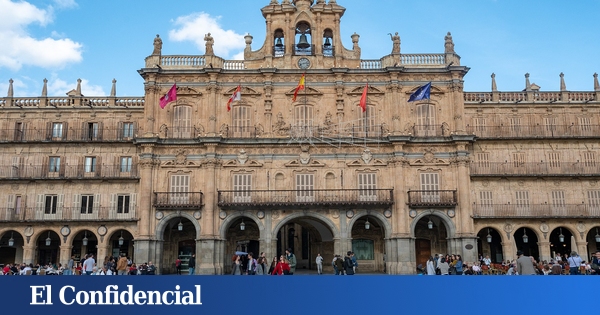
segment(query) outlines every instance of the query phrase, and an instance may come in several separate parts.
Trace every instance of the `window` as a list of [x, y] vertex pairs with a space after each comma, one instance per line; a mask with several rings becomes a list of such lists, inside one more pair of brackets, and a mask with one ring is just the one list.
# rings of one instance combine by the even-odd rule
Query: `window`
[[61, 123], [53, 123], [52, 126], [52, 138], [62, 138], [63, 136], [63, 124]]
[[15, 124], [15, 128], [14, 141], [23, 141], [25, 132], [24, 123], [22, 122], [16, 122]]
[[117, 198], [117, 212], [118, 214], [129, 213], [130, 209], [130, 195], [118, 195]]
[[359, 239], [357, 240], [352, 240], [352, 250], [356, 256], [357, 260], [375, 260], [374, 251], [374, 241], [365, 239]]
[[90, 141], [96, 141], [100, 139], [100, 128], [98, 123], [87, 123], [86, 131], [86, 135], [87, 135], [86, 139]]
[[552, 191], [551, 194], [552, 204], [552, 208], [553, 214], [559, 214], [564, 213], [563, 210], [564, 212], [566, 206], [565, 199], [565, 192], [563, 191]]
[[549, 134], [553, 134], [556, 130], [556, 127], [557, 121], [555, 117], [545, 117], [544, 120], [545, 131]]
[[481, 214], [491, 214], [487, 212], [489, 212], [493, 210], [493, 192], [491, 191], [480, 191], [479, 194], [479, 203], [482, 211], [486, 212]]
[[57, 210], [58, 196], [56, 195], [46, 195], [45, 198], [44, 213], [47, 214], [56, 214]]
[[559, 168], [560, 166], [560, 153], [556, 152], [550, 152], [552, 153], [548, 153], [548, 161], [549, 165], [547, 165], [551, 168]]
[[473, 118], [474, 128], [475, 131], [478, 132], [485, 132], [486, 130], [486, 119], [484, 118]]
[[432, 136], [436, 136], [435, 115], [435, 106], [430, 104], [423, 104], [416, 107], [417, 117], [417, 124], [415, 128], [416, 135], [421, 137]]
[[583, 161], [584, 167], [596, 167], [596, 156], [595, 152], [591, 151], [588, 151], [583, 153]]
[[85, 161], [84, 168], [86, 173], [95, 172], [96, 172], [96, 157], [85, 157]]
[[580, 130], [583, 131], [590, 131], [592, 130], [591, 121], [590, 117], [579, 117], [579, 122]]
[[121, 157], [120, 160], [120, 172], [131, 172], [132, 168], [132, 157]]
[[422, 189], [421, 196], [421, 202], [429, 203], [434, 202], [440, 202], [439, 181], [439, 174], [435, 173], [421, 173], [420, 175], [421, 191]]
[[82, 195], [81, 198], [81, 203], [80, 210], [81, 214], [92, 214], [93, 212], [94, 200], [94, 196], [92, 195]]
[[600, 208], [600, 190], [593, 190], [587, 192], [588, 202], [589, 207], [594, 210], [598, 211]]
[[249, 137], [252, 135], [251, 122], [251, 107], [247, 106], [234, 106], [232, 109], [232, 132], [233, 132], [232, 136], [236, 138], [240, 138]]
[[60, 157], [49, 157], [49, 172], [53, 173], [56, 172], [60, 172]]
[[488, 168], [490, 167], [490, 163], [489, 159], [490, 153], [486, 152], [483, 153], [478, 153], [476, 154], [477, 160], [477, 166], [480, 167], [484, 168], [482, 167]]
[[251, 174], [235, 174], [233, 177], [234, 202], [251, 202], [251, 194], [250, 190], [252, 189], [252, 178]]
[[521, 118], [517, 117], [512, 117], [514, 118], [510, 118], [509, 123], [509, 131], [512, 136], [519, 136], [521, 131]]
[[122, 126], [122, 137], [125, 138], [133, 138], [134, 132], [134, 123], [130, 122], [124, 122]]
[[377, 189], [376, 180], [376, 173], [359, 173], [358, 176], [359, 200], [362, 201], [377, 201], [377, 194], [376, 187]]
[[180, 205], [189, 203], [189, 188], [190, 176], [186, 174], [187, 175], [171, 175], [169, 200], [170, 204], [180, 204]]
[[376, 123], [376, 107], [371, 105], [367, 105], [365, 113], [361, 109], [359, 112], [360, 118], [359, 116], [359, 121], [360, 129], [363, 134], [362, 136], [367, 137], [377, 137], [381, 136], [381, 130], [377, 128]]
[[295, 115], [294, 116], [295, 121], [294, 132], [295, 136], [300, 137], [312, 137], [313, 117], [313, 107], [308, 105], [299, 105], [294, 107], [294, 111]]
[[314, 193], [314, 174], [296, 174], [296, 202], [314, 202], [315, 198]]
[[515, 193], [516, 199], [517, 211], [517, 215], [527, 215], [529, 212], [529, 207], [530, 203], [529, 198], [529, 192], [527, 191], [516, 191]]
[[513, 167], [524, 167], [525, 165], [525, 153], [519, 152], [517, 152], [512, 154], [513, 163]]
[[173, 119], [173, 132], [172, 136], [175, 138], [192, 138], [192, 120], [191, 118], [192, 114], [192, 110], [190, 106], [176, 106], [174, 110]]

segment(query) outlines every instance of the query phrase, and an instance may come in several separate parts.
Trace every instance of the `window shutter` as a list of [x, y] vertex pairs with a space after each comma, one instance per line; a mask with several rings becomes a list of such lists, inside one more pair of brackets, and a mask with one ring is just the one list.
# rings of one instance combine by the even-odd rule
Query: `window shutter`
[[68, 124], [67, 122], [63, 122], [62, 125], [63, 125], [63, 129], [62, 140], [66, 140], [68, 136]]
[[103, 138], [103, 122], [99, 122], [97, 123], [98, 125], [98, 134], [97, 136], [99, 141], [101, 141]]
[[81, 195], [79, 194], [74, 194], [72, 198], [73, 198], [73, 212], [76, 213], [81, 213], [80, 209], [81, 205]]
[[123, 140], [124, 136], [123, 122], [118, 122], [117, 133], [117, 140]]
[[7, 200], [7, 209], [13, 209], [15, 205], [14, 206], [15, 195], [13, 194], [9, 194]]
[[60, 177], [64, 177], [65, 173], [65, 170], [67, 165], [66, 161], [66, 157], [64, 156], [60, 156], [59, 159], [60, 159], [59, 166], [59, 175]]
[[102, 175], [102, 161], [101, 156], [96, 156], [96, 176], [99, 177]]
[[94, 194], [93, 212], [96, 215], [98, 215], [100, 211], [100, 208], [101, 194]]
[[39, 194], [37, 195], [36, 206], [36, 213], [38, 212], [42, 212], [43, 214], [44, 209], [45, 199], [43, 194]]
[[135, 193], [133, 193], [129, 196], [131, 196], [130, 203], [130, 207], [129, 212], [131, 217], [133, 218], [135, 214], [137, 202], [137, 194]]
[[116, 202], [117, 204], [117, 195], [115, 194], [111, 194], [110, 210], [111, 214], [112, 214], [116, 213], [117, 209]]

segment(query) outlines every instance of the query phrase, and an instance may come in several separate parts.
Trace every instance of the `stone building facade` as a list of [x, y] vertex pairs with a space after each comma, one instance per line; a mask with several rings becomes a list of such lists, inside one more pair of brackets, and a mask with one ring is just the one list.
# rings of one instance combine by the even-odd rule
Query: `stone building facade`
[[[6, 98], [0, 98], [0, 192], [0, 258], [0, 262], [60, 262], [92, 252], [100, 258], [125, 252], [136, 262], [153, 261], [162, 274], [174, 273], [174, 261], [196, 255], [198, 274], [224, 274], [230, 271], [231, 257], [236, 251], [265, 253], [269, 260], [290, 247], [296, 253], [299, 269], [314, 269], [317, 252], [327, 259], [352, 249], [358, 256], [360, 271], [410, 275], [434, 253], [460, 253], [465, 261], [475, 261], [479, 255], [490, 255], [495, 262], [514, 258], [517, 248], [542, 260], [574, 250], [585, 256], [596, 250], [600, 223], [599, 114], [600, 87], [594, 74], [594, 92], [568, 92], [561, 73], [561, 92], [542, 92], [526, 78], [524, 91], [499, 93], [492, 74], [492, 92], [463, 92], [463, 80], [469, 69], [461, 64], [450, 33], [444, 37], [444, 53], [402, 54], [399, 34], [391, 35], [390, 54], [377, 60], [362, 60], [358, 34], [351, 35], [352, 49], [343, 47], [339, 24], [346, 9], [333, 0], [272, 0], [261, 11], [266, 21], [266, 40], [258, 50], [253, 50], [253, 37], [247, 34], [244, 60], [225, 60], [212, 52], [219, 39], [206, 34], [206, 54], [197, 56], [161, 55], [162, 42], [157, 35], [154, 50], [138, 73], [144, 78], [145, 96], [126, 98], [116, 96], [114, 85], [110, 97], [82, 96], [80, 84], [65, 97], [48, 97], [44, 87], [41, 97], [13, 97], [12, 81]], [[432, 81], [430, 98], [408, 103], [411, 93]], [[176, 84], [177, 100], [160, 109], [159, 100]], [[228, 102], [239, 86], [242, 98]], [[304, 74], [304, 89], [296, 89]]]

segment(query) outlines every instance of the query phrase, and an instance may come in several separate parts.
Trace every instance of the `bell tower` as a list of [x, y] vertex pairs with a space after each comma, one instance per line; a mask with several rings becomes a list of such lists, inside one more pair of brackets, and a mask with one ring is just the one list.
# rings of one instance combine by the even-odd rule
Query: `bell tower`
[[267, 35], [263, 47], [256, 51], [252, 51], [251, 44], [251, 35], [246, 35], [245, 64], [248, 68], [316, 69], [331, 68], [355, 68], [360, 62], [360, 49], [358, 45], [358, 35], [351, 37], [354, 45], [352, 50], [345, 49], [340, 38], [340, 20], [346, 9], [338, 5], [335, 0], [315, 0], [282, 0], [271, 0], [268, 6], [261, 9], [263, 15], [266, 20], [266, 31]]

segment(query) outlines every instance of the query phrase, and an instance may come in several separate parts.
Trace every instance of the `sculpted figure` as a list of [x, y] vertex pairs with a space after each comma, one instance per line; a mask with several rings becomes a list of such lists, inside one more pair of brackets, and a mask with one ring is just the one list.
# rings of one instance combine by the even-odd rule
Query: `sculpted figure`
[[154, 49], [152, 55], [161, 55], [162, 43], [162, 41], [158, 34], [157, 34], [155, 39], [154, 40]]

